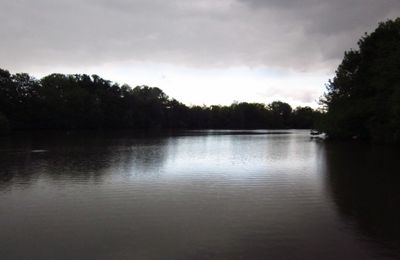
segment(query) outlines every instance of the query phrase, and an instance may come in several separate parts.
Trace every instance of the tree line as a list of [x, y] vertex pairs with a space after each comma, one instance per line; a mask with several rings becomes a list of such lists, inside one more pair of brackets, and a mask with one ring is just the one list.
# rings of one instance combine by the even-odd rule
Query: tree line
[[171, 129], [267, 129], [312, 128], [321, 113], [309, 107], [298, 107], [294, 109], [287, 103], [276, 101], [267, 105], [259, 103], [234, 103], [229, 106], [188, 106], [168, 96], [158, 87], [139, 86], [132, 88], [126, 84], [120, 85], [95, 75], [75, 75], [53, 74], [44, 77], [38, 80], [26, 73], [11, 74], [8, 70], [0, 69], [0, 127], [1, 131], [48, 129]]

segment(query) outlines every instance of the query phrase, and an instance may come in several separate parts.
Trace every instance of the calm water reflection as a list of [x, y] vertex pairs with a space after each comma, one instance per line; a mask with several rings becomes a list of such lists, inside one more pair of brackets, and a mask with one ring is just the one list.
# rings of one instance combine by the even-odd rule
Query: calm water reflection
[[130, 135], [119, 133], [105, 135], [81, 134], [36, 136], [0, 139], [0, 258], [9, 259], [196, 259], [251, 259], [280, 258], [371, 259], [400, 257], [400, 200], [398, 168], [398, 152], [392, 148], [351, 144], [332, 144], [311, 140], [307, 131], [254, 131], [250, 132], [224, 131], [198, 131], [167, 135]]

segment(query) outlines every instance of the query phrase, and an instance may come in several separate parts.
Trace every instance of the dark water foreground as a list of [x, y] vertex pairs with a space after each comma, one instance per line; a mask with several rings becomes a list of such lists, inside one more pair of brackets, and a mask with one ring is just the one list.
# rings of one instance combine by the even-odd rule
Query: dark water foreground
[[378, 259], [400, 258], [400, 187], [399, 152], [393, 148], [358, 144], [332, 144], [310, 139], [307, 131], [267, 132], [230, 132], [211, 131], [183, 133], [172, 135], [151, 135], [101, 134], [66, 135], [56, 134], [41, 136], [2, 138], [0, 146], [0, 259], [252, 259]]

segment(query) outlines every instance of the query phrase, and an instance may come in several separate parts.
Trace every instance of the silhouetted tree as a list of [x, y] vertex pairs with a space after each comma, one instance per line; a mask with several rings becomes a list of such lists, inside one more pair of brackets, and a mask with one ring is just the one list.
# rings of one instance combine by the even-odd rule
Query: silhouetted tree
[[327, 92], [321, 102], [326, 106], [327, 113], [321, 129], [327, 132], [330, 137], [337, 138], [355, 138], [370, 139], [385, 142], [400, 142], [400, 136], [400, 17], [394, 21], [390, 20], [379, 24], [378, 28], [371, 34], [365, 34], [358, 43], [359, 49], [345, 52], [344, 58], [336, 72], [336, 76], [327, 84]]
[[310, 107], [298, 107], [293, 111], [292, 116], [292, 120], [291, 125], [295, 128], [304, 129], [315, 128], [315, 123], [321, 116], [321, 112], [314, 110]]
[[290, 123], [291, 119], [292, 109], [290, 105], [286, 103], [278, 101], [274, 101], [268, 106], [271, 112], [271, 121], [275, 124], [271, 127], [276, 128], [290, 128], [291, 124]]

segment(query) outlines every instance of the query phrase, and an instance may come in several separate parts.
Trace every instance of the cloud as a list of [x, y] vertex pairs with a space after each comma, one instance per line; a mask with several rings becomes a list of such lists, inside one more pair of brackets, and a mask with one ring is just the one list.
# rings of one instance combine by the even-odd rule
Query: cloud
[[16, 72], [29, 72], [38, 77], [51, 72], [72, 73], [95, 73], [112, 80], [133, 85], [146, 84], [160, 87], [172, 96], [188, 104], [228, 104], [234, 100], [252, 102], [268, 102], [278, 99], [294, 104], [317, 106], [315, 101], [324, 91], [324, 84], [331, 77], [345, 50], [357, 47], [356, 42], [366, 31], [371, 32], [379, 22], [397, 16], [400, 12], [400, 1], [396, 0], [150, 0], [12, 0], [0, 0], [0, 67]]
[[333, 1], [323, 0], [268, 0], [198, 0], [194, 1], [182, 0], [155, 0], [151, 1], [139, 0], [116, 0], [112, 1], [100, 0], [18, 0], [10, 1], [0, 0], [2, 7], [0, 11], [0, 54], [1, 66], [16, 69], [23, 69], [31, 64], [48, 65], [61, 63], [65, 65], [91, 65], [119, 61], [142, 61], [166, 63], [187, 66], [200, 67], [251, 66], [282, 67], [299, 71], [304, 70], [327, 68], [331, 69], [341, 57], [345, 49], [352, 47], [364, 31], [373, 29], [378, 22], [392, 16], [400, 11], [400, 2], [396, 0], [337, 0]]

